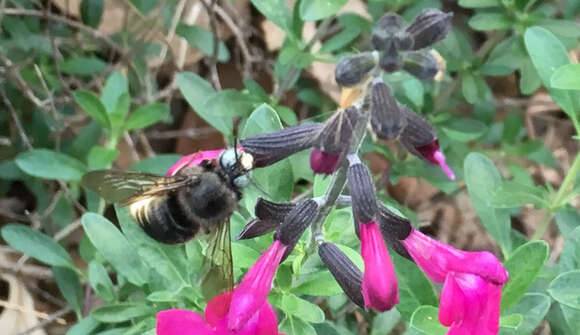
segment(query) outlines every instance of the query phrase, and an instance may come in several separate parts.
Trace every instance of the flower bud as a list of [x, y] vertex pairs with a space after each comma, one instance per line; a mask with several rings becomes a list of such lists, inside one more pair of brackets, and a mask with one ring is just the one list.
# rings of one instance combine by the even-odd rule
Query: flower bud
[[375, 190], [370, 173], [367, 167], [359, 161], [352, 160], [347, 173], [348, 185], [351, 194], [353, 215], [356, 225], [368, 223], [374, 221], [377, 215], [378, 209]]
[[279, 227], [274, 236], [275, 240], [279, 240], [283, 245], [288, 246], [281, 260], [283, 260], [289, 255], [304, 232], [317, 215], [318, 211], [318, 205], [316, 201], [312, 199], [308, 199], [298, 204], [289, 212], [281, 226]]
[[376, 55], [372, 52], [365, 52], [359, 54], [344, 58], [340, 60], [335, 69], [335, 80], [339, 85], [348, 87], [358, 85], [370, 71], [375, 67], [377, 62]]
[[352, 132], [358, 119], [358, 111], [356, 107], [352, 106], [344, 110], [340, 110], [333, 115], [325, 124], [323, 129], [319, 134], [314, 143], [314, 148], [311, 154], [310, 159], [311, 168], [315, 173], [326, 174], [332, 174], [339, 164], [341, 159], [349, 148]]
[[322, 127], [321, 123], [311, 123], [294, 126], [270, 133], [260, 134], [241, 139], [240, 143], [243, 147], [245, 152], [252, 154], [254, 158], [254, 167], [264, 167], [275, 163], [295, 153], [311, 147], [316, 136]]
[[319, 256], [323, 262], [330, 271], [339, 285], [352, 302], [363, 308], [365, 307], [362, 292], [362, 280], [363, 274], [353, 262], [334, 244], [325, 242], [320, 245], [318, 249]]
[[410, 221], [395, 214], [388, 209], [383, 203], [379, 202], [379, 211], [378, 224], [384, 239], [389, 246], [402, 256], [412, 261], [412, 259], [408, 252], [401, 241], [407, 238], [413, 229]]
[[257, 218], [249, 222], [236, 237], [237, 240], [248, 239], [263, 235], [271, 232], [277, 229], [284, 220], [287, 215], [296, 205], [292, 203], [277, 203], [266, 200], [260, 197], [255, 206], [254, 212]]
[[398, 53], [394, 47], [390, 48], [392, 49], [388, 49], [380, 55], [379, 64], [380, 68], [387, 73], [391, 73], [400, 70], [403, 66], [403, 60], [402, 55]]
[[411, 48], [412, 44], [412, 39], [410, 39], [404, 30], [404, 24], [401, 17], [394, 13], [387, 13], [377, 22], [372, 34], [371, 39], [372, 46], [376, 50], [383, 51], [391, 45], [397, 44], [396, 49], [403, 45], [402, 51]]
[[431, 53], [419, 51], [414, 52], [410, 52], [405, 55], [403, 69], [419, 79], [424, 80], [433, 78], [437, 74], [439, 67], [437, 60]]
[[447, 166], [445, 157], [440, 150], [439, 143], [436, 136], [435, 130], [427, 121], [411, 111], [410, 109], [401, 105], [400, 109], [407, 119], [407, 125], [403, 131], [400, 138], [401, 143], [406, 147], [409, 152], [433, 164], [440, 166], [443, 171], [451, 180], [455, 180], [455, 176], [452, 170]]
[[400, 111], [396, 101], [392, 94], [391, 89], [384, 83], [382, 79], [376, 78], [371, 85], [371, 125], [374, 132], [379, 138], [386, 139], [396, 138], [404, 128], [406, 124], [406, 119]]
[[451, 27], [451, 20], [454, 14], [450, 13], [445, 13], [437, 9], [426, 9], [406, 28], [406, 32], [413, 38], [414, 44], [411, 50], [418, 50], [429, 46], [445, 38]]

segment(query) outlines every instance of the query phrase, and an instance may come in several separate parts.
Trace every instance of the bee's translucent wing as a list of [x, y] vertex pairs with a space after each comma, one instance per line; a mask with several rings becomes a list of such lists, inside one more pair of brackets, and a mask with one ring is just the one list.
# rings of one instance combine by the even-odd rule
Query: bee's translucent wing
[[147, 197], [164, 194], [184, 186], [197, 182], [198, 178], [180, 175], [172, 176], [162, 176], [146, 173], [127, 171], [105, 170], [95, 170], [87, 173], [82, 177], [82, 185], [95, 192], [105, 199], [107, 202], [118, 203], [124, 206]]
[[201, 289], [204, 296], [209, 299], [219, 294], [233, 289], [234, 284], [233, 271], [233, 265], [231, 247], [230, 224], [229, 219], [220, 225], [210, 238], [205, 261], [208, 268], [201, 285]]

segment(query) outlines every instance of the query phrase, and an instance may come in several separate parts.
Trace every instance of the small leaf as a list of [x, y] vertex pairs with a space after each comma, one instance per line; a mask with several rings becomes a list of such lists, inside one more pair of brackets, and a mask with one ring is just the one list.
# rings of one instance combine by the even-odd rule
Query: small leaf
[[558, 89], [576, 90], [580, 90], [580, 64], [568, 64], [560, 67], [552, 74], [551, 79], [551, 86]]
[[478, 13], [471, 17], [471, 18], [468, 22], [469, 26], [475, 30], [483, 31], [498, 30], [502, 30], [509, 29], [513, 27], [513, 22], [511, 18], [505, 14], [501, 13]]
[[270, 1], [256, 0], [251, 0], [252, 4], [269, 20], [271, 21], [279, 27], [287, 32], [290, 32], [292, 24], [291, 13], [285, 0], [274, 0]]
[[91, 334], [101, 323], [92, 316], [93, 315], [88, 315], [87, 317], [81, 320], [74, 325], [67, 331], [66, 335], [82, 335]]
[[281, 309], [286, 313], [297, 317], [307, 322], [312, 323], [322, 323], [325, 319], [324, 312], [316, 305], [310, 302], [300, 298], [293, 294], [289, 293], [284, 295], [281, 302], [278, 306]]
[[6, 243], [15, 249], [27, 255], [51, 266], [75, 268], [71, 258], [64, 248], [47, 235], [44, 234], [27, 226], [16, 224], [10, 224], [3, 227], [1, 231], [2, 238], [6, 241]]
[[471, 73], [467, 73], [462, 76], [462, 92], [465, 98], [469, 103], [474, 104], [481, 101], [485, 99], [489, 89], [488, 85], [482, 77]]
[[511, 224], [508, 211], [501, 209], [493, 208], [491, 199], [493, 190], [498, 185], [502, 183], [502, 179], [498, 171], [492, 161], [485, 156], [479, 153], [470, 153], [465, 160], [464, 165], [464, 175], [470, 199], [482, 223], [489, 233], [494, 237], [501, 247], [504, 254], [507, 254], [512, 249], [511, 233]]
[[495, 187], [492, 191], [491, 204], [497, 208], [513, 208], [523, 206], [527, 204], [534, 204], [538, 208], [544, 208], [548, 206], [548, 192], [543, 188], [539, 186], [531, 186], [512, 181], [505, 181]]
[[147, 281], [145, 273], [145, 267], [138, 255], [135, 252], [134, 247], [129, 244], [127, 240], [115, 226], [108, 220], [102, 216], [95, 213], [85, 213], [82, 217], [82, 225], [87, 235], [100, 254], [122, 275], [126, 277], [128, 281], [138, 286], [144, 285]]
[[451, 120], [443, 125], [442, 128], [446, 135], [455, 140], [461, 142], [466, 142], [477, 139], [484, 134], [487, 130], [486, 125], [482, 122], [477, 120], [466, 118], [452, 118]]
[[109, 323], [117, 323], [127, 321], [134, 318], [141, 317], [154, 314], [155, 310], [147, 305], [141, 304], [133, 303], [125, 302], [127, 303], [122, 303], [103, 306], [97, 308], [90, 313], [96, 319], [102, 322]]
[[333, 276], [328, 270], [324, 270], [313, 274], [309, 274], [304, 282], [303, 282], [296, 287], [292, 289], [292, 292], [300, 294], [310, 295], [315, 296], [331, 296], [343, 293], [342, 289], [340, 287], [336, 282]]
[[515, 313], [516, 314], [511, 314], [507, 316], [502, 316], [499, 321], [500, 321], [500, 327], [505, 328], [515, 329], [519, 327], [522, 323], [523, 321], [523, 317], [521, 314]]
[[170, 111], [169, 106], [164, 103], [154, 103], [149, 105], [139, 107], [131, 114], [125, 123], [125, 129], [128, 130], [142, 129], [149, 126], [154, 124], [159, 121], [165, 119], [169, 115]]
[[79, 181], [86, 170], [84, 164], [73, 158], [65, 154], [46, 149], [36, 149], [29, 151], [20, 153], [16, 159], [16, 163], [21, 170], [32, 176], [45, 179], [52, 179], [68, 181]]
[[532, 333], [541, 323], [549, 309], [551, 304], [551, 300], [547, 295], [536, 293], [526, 293], [517, 305], [505, 313], [501, 320], [505, 322], [505, 317], [508, 317], [512, 315], [524, 316], [522, 322], [518, 325], [516, 329], [505, 329], [501, 331], [501, 335], [527, 335]]
[[93, 260], [89, 263], [88, 274], [89, 282], [91, 286], [97, 295], [103, 299], [108, 302], [112, 302], [115, 298], [115, 292], [113, 284], [109, 276], [107, 271], [103, 265], [99, 261]]
[[81, 310], [83, 301], [83, 297], [81, 284], [77, 273], [69, 268], [61, 267], [56, 266], [52, 270], [54, 279], [56, 283], [68, 304], [77, 314], [77, 315], [81, 315]]
[[500, 0], [459, 0], [458, 3], [461, 7], [470, 8], [480, 8], [497, 7], [501, 5], [501, 4]]
[[510, 279], [503, 288], [501, 306], [502, 311], [508, 310], [514, 306], [527, 291], [529, 287], [535, 280], [539, 274], [548, 258], [549, 250], [547, 243], [543, 241], [530, 241], [516, 249], [504, 263], [504, 266], [509, 273]]
[[211, 116], [203, 114], [203, 107], [208, 99], [216, 93], [211, 84], [197, 74], [190, 72], [183, 72], [177, 75], [177, 81], [180, 91], [192, 108], [205, 120], [211, 119]]
[[314, 21], [322, 19], [330, 16], [334, 14], [347, 3], [347, 0], [311, 0], [307, 1], [301, 1], [299, 11], [300, 9], [300, 17], [305, 21]]
[[301, 320], [302, 319], [297, 318], [287, 315], [284, 319], [279, 326], [279, 332], [282, 333], [296, 335], [317, 335], [317, 333], [313, 326], [306, 322]]
[[562, 304], [575, 309], [580, 309], [580, 270], [576, 270], [563, 273], [554, 279], [550, 284], [547, 291], [554, 299]]
[[102, 71], [106, 68], [107, 64], [100, 59], [93, 56], [89, 57], [75, 57], [67, 60], [60, 63], [60, 70], [64, 73], [83, 76], [90, 76]]
[[104, 169], [110, 167], [117, 157], [119, 155], [120, 151], [116, 149], [107, 148], [98, 146], [93, 146], [88, 155], [87, 160], [88, 166], [90, 170]]
[[96, 95], [89, 91], [83, 90], [76, 90], [73, 94], [75, 100], [79, 107], [93, 119], [104, 127], [109, 129], [110, 124], [105, 107]]
[[438, 320], [438, 311], [436, 307], [432, 306], [421, 306], [416, 309], [411, 318], [411, 327], [417, 329], [425, 334], [432, 335], [445, 335], [447, 332], [447, 328], [440, 324]]
[[124, 75], [117, 71], [110, 74], [106, 81], [105, 86], [101, 94], [101, 100], [105, 108], [107, 114], [111, 114], [115, 112], [119, 97], [129, 92], [128, 89], [128, 83], [127, 79]]
[[405, 320], [410, 320], [418, 308], [423, 305], [430, 305], [435, 306], [439, 303], [432, 285], [428, 279], [418, 267], [413, 263], [397, 254], [393, 254], [393, 260], [398, 278], [400, 278], [399, 283], [400, 302], [397, 306], [397, 308]]
[[[203, 28], [193, 25], [188, 25], [181, 23], [177, 26], [176, 33], [188, 41], [189, 44], [207, 56], [213, 56], [214, 50], [214, 36], [212, 32]], [[218, 46], [217, 61], [224, 63], [229, 61], [230, 55], [229, 50], [223, 42], [218, 40]]]
[[82, 21], [87, 25], [93, 28], [97, 28], [100, 24], [104, 6], [104, 0], [82, 0], [80, 7], [80, 12]]

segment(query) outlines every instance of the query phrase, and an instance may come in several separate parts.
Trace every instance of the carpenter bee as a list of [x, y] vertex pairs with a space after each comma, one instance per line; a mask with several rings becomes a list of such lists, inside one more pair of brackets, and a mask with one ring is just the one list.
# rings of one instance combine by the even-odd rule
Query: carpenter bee
[[128, 207], [131, 215], [149, 236], [162, 243], [171, 244], [182, 243], [204, 234], [210, 234], [209, 248], [206, 254], [211, 263], [205, 280], [216, 281], [216, 274], [226, 287], [233, 288], [233, 275], [231, 249], [230, 224], [229, 220], [242, 196], [241, 189], [250, 182], [250, 173], [253, 166], [253, 158], [251, 154], [232, 149], [225, 150], [216, 160], [204, 160], [199, 165], [182, 167], [169, 176], [162, 176], [146, 173], [110, 170], [100, 170], [89, 172], [82, 177], [82, 185], [97, 193], [108, 202], [115, 203]]

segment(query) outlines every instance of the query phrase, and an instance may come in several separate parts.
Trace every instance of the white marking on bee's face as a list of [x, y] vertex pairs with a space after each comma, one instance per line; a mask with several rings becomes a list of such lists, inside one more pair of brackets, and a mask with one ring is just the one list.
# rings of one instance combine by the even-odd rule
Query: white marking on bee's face
[[254, 160], [252, 155], [248, 153], [242, 152], [241, 151], [240, 162], [241, 166], [245, 169], [243, 170], [250, 171], [253, 167], [253, 160]]
[[145, 208], [150, 205], [150, 203], [154, 201], [156, 197], [148, 197], [133, 203], [129, 206], [129, 210], [132, 216], [136, 217], [137, 214], [140, 209]]

